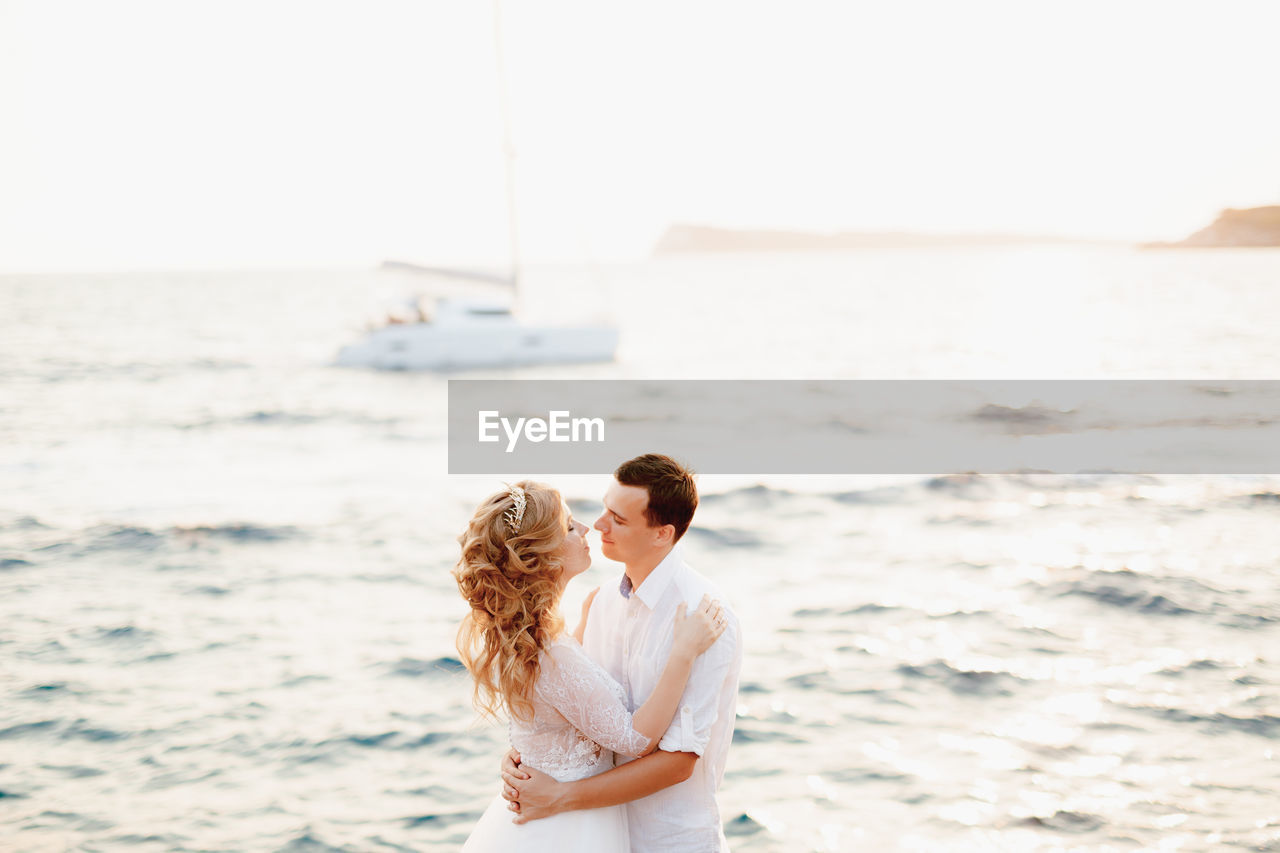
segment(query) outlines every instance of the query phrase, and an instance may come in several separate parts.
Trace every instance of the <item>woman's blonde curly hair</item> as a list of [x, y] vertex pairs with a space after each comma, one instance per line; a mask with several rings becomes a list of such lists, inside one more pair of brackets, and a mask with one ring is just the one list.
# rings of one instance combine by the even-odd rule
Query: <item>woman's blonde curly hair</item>
[[495, 493], [479, 505], [465, 533], [460, 536], [461, 556], [453, 574], [462, 595], [471, 608], [458, 630], [457, 647], [462, 661], [474, 678], [474, 704], [481, 712], [495, 717], [504, 706], [511, 715], [531, 720], [533, 713], [531, 693], [539, 674], [539, 654], [565, 627], [559, 612], [562, 560], [559, 550], [566, 536], [566, 519], [560, 492], [541, 483], [522, 480], [514, 486], [524, 490], [526, 505], [517, 531], [512, 529], [516, 500], [512, 488]]

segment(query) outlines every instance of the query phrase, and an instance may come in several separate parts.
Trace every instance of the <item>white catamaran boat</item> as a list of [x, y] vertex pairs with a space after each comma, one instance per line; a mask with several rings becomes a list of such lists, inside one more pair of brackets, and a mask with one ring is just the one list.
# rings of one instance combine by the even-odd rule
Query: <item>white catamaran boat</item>
[[561, 326], [524, 324], [518, 321], [507, 304], [475, 298], [448, 297], [437, 300], [432, 314], [420, 316], [416, 322], [392, 322], [369, 331], [363, 340], [344, 347], [338, 355], [338, 365], [397, 370], [451, 370], [604, 361], [613, 360], [618, 340], [618, 328], [607, 325]]
[[363, 339], [340, 349], [336, 363], [341, 366], [401, 370], [448, 370], [612, 361], [618, 344], [618, 329], [611, 325], [533, 325], [519, 321], [513, 311], [520, 270], [513, 163], [514, 156], [506, 100], [499, 4], [495, 2], [495, 41], [504, 142], [511, 269], [507, 278], [388, 261], [383, 267], [460, 279], [480, 280], [509, 287], [510, 300], [503, 302], [453, 295], [436, 299], [432, 310], [424, 309], [420, 295], [412, 300], [410, 313], [388, 317], [389, 322], [368, 330]]

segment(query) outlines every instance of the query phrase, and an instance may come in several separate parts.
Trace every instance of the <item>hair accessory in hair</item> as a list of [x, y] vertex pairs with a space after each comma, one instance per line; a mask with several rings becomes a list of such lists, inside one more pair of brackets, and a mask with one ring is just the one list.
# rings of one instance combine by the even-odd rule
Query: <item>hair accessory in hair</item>
[[519, 533], [521, 525], [527, 504], [526, 494], [523, 488], [517, 485], [513, 486], [509, 485], [508, 489], [514, 503], [513, 508], [504, 512], [503, 517], [513, 533]]

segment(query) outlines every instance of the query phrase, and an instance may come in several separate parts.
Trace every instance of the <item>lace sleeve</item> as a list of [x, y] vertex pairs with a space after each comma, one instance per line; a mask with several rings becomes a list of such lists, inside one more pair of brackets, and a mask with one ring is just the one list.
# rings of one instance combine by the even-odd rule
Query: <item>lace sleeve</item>
[[632, 716], [621, 700], [619, 687], [604, 670], [592, 661], [576, 643], [556, 643], [549, 649], [536, 690], [573, 726], [592, 740], [616, 753], [629, 756], [639, 756], [648, 749], [651, 739], [633, 729]]

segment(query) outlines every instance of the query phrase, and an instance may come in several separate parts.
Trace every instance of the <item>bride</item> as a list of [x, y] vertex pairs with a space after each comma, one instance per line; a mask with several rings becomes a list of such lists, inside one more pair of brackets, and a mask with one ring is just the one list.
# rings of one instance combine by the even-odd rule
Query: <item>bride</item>
[[[563, 782], [582, 779], [613, 768], [612, 752], [637, 757], [653, 751], [672, 720], [695, 658], [712, 645], [726, 627], [718, 604], [705, 598], [691, 614], [682, 603], [676, 617], [672, 650], [656, 690], [633, 715], [626, 710], [621, 686], [585, 654], [580, 644], [584, 624], [579, 624], [576, 636], [567, 635], [558, 605], [568, 580], [588, 569], [592, 558], [585, 537], [588, 527], [572, 518], [555, 488], [525, 480], [495, 494], [480, 505], [460, 541], [463, 552], [454, 573], [460, 592], [472, 609], [460, 626], [457, 645], [462, 660], [474, 678], [474, 700], [478, 709], [493, 716], [506, 710], [511, 744], [521, 754], [523, 762]], [[487, 808], [462, 850], [466, 853], [628, 853], [629, 840], [625, 807], [616, 806], [568, 812], [516, 826], [501, 794]]]

